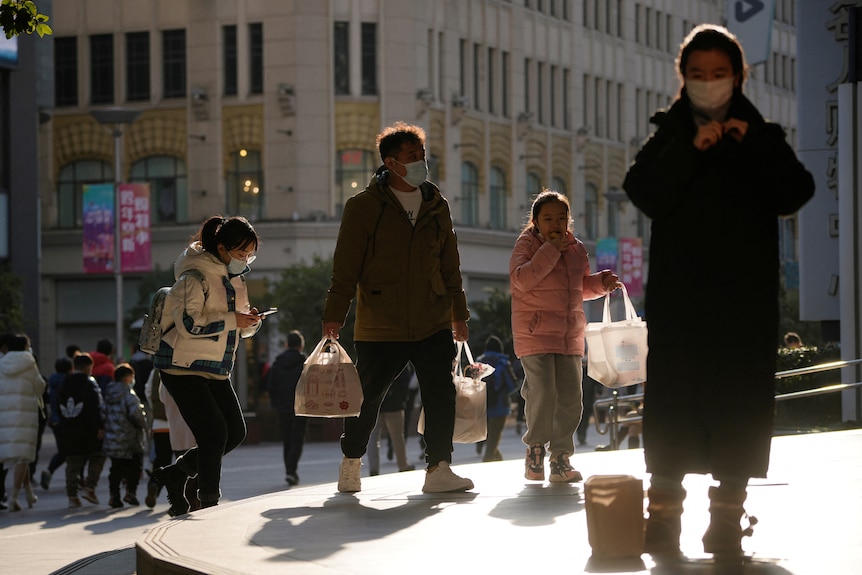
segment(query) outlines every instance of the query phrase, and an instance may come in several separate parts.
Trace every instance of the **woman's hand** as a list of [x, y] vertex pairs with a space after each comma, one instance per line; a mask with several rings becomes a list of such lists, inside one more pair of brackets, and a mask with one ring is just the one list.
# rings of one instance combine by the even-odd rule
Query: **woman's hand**
[[712, 121], [699, 127], [693, 141], [695, 148], [701, 151], [704, 151], [716, 144], [722, 138], [725, 129], [724, 125], [716, 121]]
[[724, 133], [728, 134], [738, 142], [741, 142], [747, 133], [748, 124], [746, 121], [736, 118], [730, 118], [723, 123], [723, 127]]
[[236, 323], [237, 327], [242, 329], [255, 326], [260, 320], [260, 317], [256, 315], [257, 311], [256, 309], [252, 309], [249, 313], [235, 312], [236, 319]]

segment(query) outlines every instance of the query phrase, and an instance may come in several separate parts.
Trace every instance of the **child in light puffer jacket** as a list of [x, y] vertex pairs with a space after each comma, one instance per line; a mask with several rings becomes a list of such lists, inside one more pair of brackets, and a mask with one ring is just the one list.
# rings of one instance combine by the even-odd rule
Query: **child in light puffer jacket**
[[[110, 507], [121, 508], [124, 501], [133, 507], [140, 504], [136, 496], [137, 487], [141, 477], [145, 446], [144, 431], [146, 427], [146, 415], [143, 406], [133, 389], [135, 381], [133, 367], [124, 363], [115, 368], [113, 381], [106, 385], [103, 405], [101, 407], [103, 420], [105, 424], [105, 435], [103, 445], [105, 455], [111, 457], [111, 468], [109, 473]], [[126, 485], [125, 497], [120, 498], [120, 485], [124, 480]]]

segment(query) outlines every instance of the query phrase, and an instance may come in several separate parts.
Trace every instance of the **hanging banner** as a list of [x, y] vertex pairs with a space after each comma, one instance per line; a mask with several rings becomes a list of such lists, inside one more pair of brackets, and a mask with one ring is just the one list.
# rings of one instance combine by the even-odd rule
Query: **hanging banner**
[[150, 208], [149, 204], [150, 190], [149, 184], [144, 183], [126, 184], [119, 185], [120, 211], [120, 253], [123, 272], [146, 272], [151, 271], [151, 247]]
[[83, 185], [83, 267], [84, 273], [112, 273], [114, 260], [114, 184], [109, 184]]
[[617, 271], [618, 257], [618, 242], [617, 238], [602, 238], [597, 241], [596, 246], [596, 261], [597, 271], [608, 269], [615, 272]]
[[772, 26], [774, 10], [774, 0], [727, 0], [727, 6], [728, 28], [739, 40], [745, 53], [747, 63], [751, 66], [768, 61], [770, 55]]
[[620, 238], [619, 243], [620, 273], [619, 274], [620, 279], [626, 286], [628, 294], [633, 297], [639, 297], [643, 295], [643, 255], [642, 240], [639, 238]]

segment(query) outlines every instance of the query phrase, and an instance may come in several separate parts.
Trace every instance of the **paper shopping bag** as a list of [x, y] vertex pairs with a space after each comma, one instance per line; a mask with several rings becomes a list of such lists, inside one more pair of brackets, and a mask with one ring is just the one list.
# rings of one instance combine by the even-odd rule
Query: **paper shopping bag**
[[[485, 440], [487, 436], [486, 384], [481, 378], [493, 373], [495, 368], [488, 364], [474, 361], [469, 345], [465, 342], [457, 342], [457, 353], [453, 375], [453, 380], [456, 390], [455, 423], [452, 442], [457, 443], [473, 443]], [[424, 434], [425, 422], [424, 408], [420, 413], [417, 429], [419, 434]], [[468, 364], [462, 369], [461, 363], [462, 349], [467, 356]]]
[[637, 315], [624, 285], [621, 290], [624, 300], [626, 312], [626, 319], [615, 322], [611, 321], [609, 303], [611, 294], [606, 294], [602, 321], [587, 324], [585, 334], [587, 349], [587, 375], [607, 387], [614, 388], [635, 385], [646, 381], [647, 335], [647, 324]]
[[324, 337], [304, 362], [303, 370], [296, 388], [295, 401], [295, 413], [300, 416], [321, 417], [350, 417], [359, 415], [363, 399], [363, 393], [358, 373], [349, 355], [336, 340]]

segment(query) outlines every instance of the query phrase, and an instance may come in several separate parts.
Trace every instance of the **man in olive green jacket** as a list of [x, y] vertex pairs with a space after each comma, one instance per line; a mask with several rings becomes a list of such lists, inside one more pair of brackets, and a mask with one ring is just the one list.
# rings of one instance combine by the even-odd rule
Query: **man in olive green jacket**
[[338, 491], [360, 492], [360, 465], [382, 401], [395, 377], [400, 373], [409, 360], [415, 367], [426, 417], [425, 434], [427, 472], [423, 492], [465, 491], [474, 488], [471, 480], [457, 476], [450, 469], [455, 412], [455, 390], [452, 378], [455, 341], [467, 341], [469, 314], [462, 285], [459, 252], [447, 201], [427, 178], [423, 129], [399, 121], [377, 136], [377, 145], [383, 163], [365, 190], [346, 201], [334, 256], [333, 273], [323, 315], [323, 335], [337, 339], [354, 295], [357, 299], [354, 336], [358, 370], [365, 398], [358, 418], [346, 418], [340, 444], [344, 455], [339, 471]]

